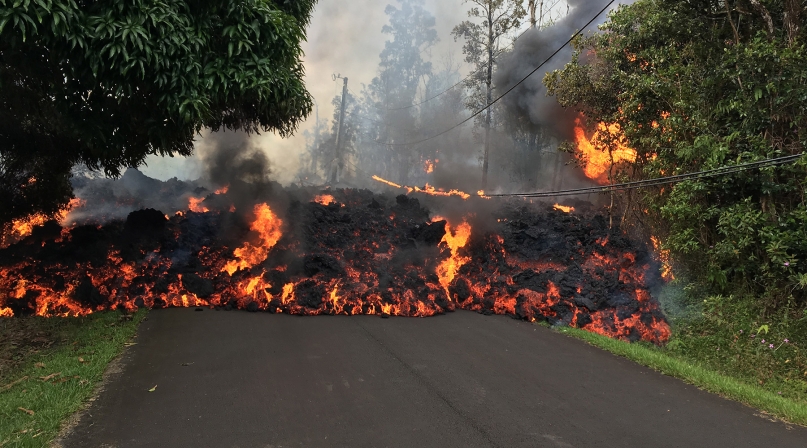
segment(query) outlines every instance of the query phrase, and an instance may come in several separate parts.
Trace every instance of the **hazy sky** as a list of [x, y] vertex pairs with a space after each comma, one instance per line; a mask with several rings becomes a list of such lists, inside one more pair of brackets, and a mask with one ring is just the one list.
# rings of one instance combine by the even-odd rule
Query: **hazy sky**
[[[308, 40], [302, 45], [305, 52], [306, 85], [318, 104], [319, 120], [330, 120], [333, 114], [332, 99], [341, 92], [342, 80], [332, 81], [332, 74], [340, 74], [348, 77], [351, 90], [358, 94], [363, 84], [368, 84], [375, 76], [381, 50], [387, 37], [380, 32], [387, 20], [384, 10], [388, 4], [399, 4], [393, 0], [319, 0], [308, 33]], [[452, 53], [455, 61], [462, 61], [461, 47], [463, 42], [455, 42], [450, 32], [453, 27], [467, 18], [467, 7], [462, 0], [426, 0], [425, 6], [435, 17], [440, 42], [431, 50], [431, 60], [439, 67], [442, 61]], [[282, 139], [272, 134], [256, 136], [256, 141], [268, 154], [273, 164], [274, 177], [282, 183], [292, 182], [298, 165], [298, 154], [306, 147], [302, 131], [313, 127], [316, 116], [316, 109], [295, 137]], [[193, 158], [164, 158], [152, 157], [147, 160], [148, 166], [142, 169], [146, 174], [156, 178], [165, 179], [176, 176], [182, 179], [196, 179], [200, 174], [197, 161]], [[565, 13], [565, 2], [559, 6]]]

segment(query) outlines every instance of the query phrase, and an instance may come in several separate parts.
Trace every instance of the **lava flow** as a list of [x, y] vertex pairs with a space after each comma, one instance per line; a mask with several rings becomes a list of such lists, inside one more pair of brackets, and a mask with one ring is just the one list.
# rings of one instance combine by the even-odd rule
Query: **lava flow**
[[610, 230], [604, 217], [571, 214], [547, 204], [527, 206], [521, 201], [500, 208], [498, 221], [475, 225], [472, 216], [454, 223], [431, 215], [418, 200], [402, 194], [393, 200], [362, 190], [336, 190], [320, 191], [296, 189], [259, 202], [250, 212], [220, 210], [201, 213], [189, 211], [168, 216], [151, 208], [130, 213], [126, 219], [104, 225], [82, 225], [64, 229], [53, 221], [36, 228], [27, 238], [0, 251], [0, 316], [72, 316], [113, 309], [131, 312], [138, 308], [199, 307], [298, 314], [431, 316], [461, 309], [582, 328], [626, 340], [644, 340], [659, 344], [669, 339], [669, 328], [648, 286], [659, 280], [658, 266], [645, 246]]

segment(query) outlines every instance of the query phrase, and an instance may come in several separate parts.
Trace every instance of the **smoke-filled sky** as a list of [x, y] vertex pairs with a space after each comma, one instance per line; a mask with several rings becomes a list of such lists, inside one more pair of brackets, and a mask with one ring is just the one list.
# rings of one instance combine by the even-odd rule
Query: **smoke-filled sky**
[[[381, 33], [381, 29], [388, 22], [384, 10], [388, 4], [398, 4], [393, 0], [319, 0], [308, 31], [308, 40], [302, 44], [305, 52], [306, 85], [318, 104], [318, 115], [320, 120], [330, 120], [333, 115], [332, 99], [341, 92], [341, 80], [333, 81], [332, 74], [340, 74], [348, 77], [351, 90], [358, 94], [364, 84], [368, 84], [376, 74], [380, 53], [388, 36]], [[286, 184], [294, 181], [300, 153], [305, 150], [305, 139], [302, 134], [304, 130], [313, 128], [317, 115], [316, 109], [294, 137], [282, 139], [272, 133], [253, 137], [254, 143], [263, 149], [268, 156], [272, 167], [272, 177], [279, 182]], [[454, 26], [467, 18], [468, 5], [461, 0], [425, 0], [426, 7], [436, 17], [436, 27], [440, 41], [431, 51], [430, 58], [438, 69], [450, 57], [456, 63], [462, 61], [462, 42], [455, 42], [450, 32]], [[147, 175], [161, 179], [176, 177], [183, 179], [196, 179], [202, 175], [202, 165], [197, 156], [186, 158], [170, 158], [150, 157], [147, 161], [148, 166], [140, 169]], [[553, 13], [565, 15], [567, 8], [566, 1], [560, 0]], [[469, 72], [468, 68], [464, 66], [461, 70], [463, 76]], [[203, 135], [197, 146], [205, 146]]]

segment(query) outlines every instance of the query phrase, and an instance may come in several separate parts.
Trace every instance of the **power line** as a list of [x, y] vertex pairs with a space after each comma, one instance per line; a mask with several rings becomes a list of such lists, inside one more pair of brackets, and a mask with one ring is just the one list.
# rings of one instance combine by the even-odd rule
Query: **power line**
[[490, 108], [504, 97], [514, 90], [545, 65], [555, 56], [576, 38], [586, 29], [602, 14], [609, 9], [616, 0], [610, 0], [601, 10], [578, 31], [573, 34], [569, 39], [532, 71], [502, 94], [496, 98], [485, 107], [479, 110], [464, 120], [454, 126], [443, 131], [433, 136], [412, 142], [402, 143], [392, 143], [378, 142], [391, 146], [407, 146], [421, 144], [439, 137], [448, 133], [470, 121], [482, 113]]
[[[418, 103], [403, 107], [395, 108], [384, 108], [385, 111], [398, 111], [405, 110], [421, 106], [447, 93], [460, 85], [469, 79], [486, 69], [484, 65], [453, 85], [442, 91], [441, 92]], [[514, 46], [519, 39], [532, 29], [531, 27], [525, 30], [514, 39], [505, 49], [506, 50]], [[550, 7], [550, 10], [559, 4], [559, 2], [557, 2]]]
[[691, 180], [708, 178], [737, 173], [762, 168], [792, 163], [803, 157], [804, 153], [800, 154], [766, 159], [759, 161], [729, 166], [672, 176], [602, 186], [544, 192], [518, 193], [492, 194], [485, 194], [490, 197], [526, 197], [533, 198], [562, 196], [621, 191], [671, 184]]

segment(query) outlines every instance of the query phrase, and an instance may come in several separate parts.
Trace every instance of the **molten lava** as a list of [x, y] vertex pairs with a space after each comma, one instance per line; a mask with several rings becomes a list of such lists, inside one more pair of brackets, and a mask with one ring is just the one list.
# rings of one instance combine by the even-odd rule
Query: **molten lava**
[[82, 207], [84, 203], [80, 198], [74, 198], [69, 201], [66, 207], [54, 216], [50, 216], [39, 213], [28, 216], [28, 217], [12, 221], [6, 228], [0, 229], [0, 248], [4, 248], [30, 235], [36, 227], [44, 225], [48, 221], [54, 220], [64, 225], [71, 211]]
[[190, 197], [189, 202], [188, 209], [193, 212], [198, 213], [203, 213], [210, 212], [208, 208], [201, 205], [205, 198]]
[[[131, 213], [125, 222], [101, 226], [77, 226], [57, 232], [35, 232], [24, 240], [0, 251], [0, 315], [80, 316], [101, 310], [198, 306], [303, 315], [374, 315], [431, 316], [461, 309], [572, 326], [628, 340], [662, 343], [670, 336], [668, 326], [648, 288], [658, 274], [657, 264], [644, 245], [610, 231], [606, 218], [558, 213], [550, 206], [524, 207], [523, 201], [502, 209], [499, 221], [472, 226], [470, 217], [454, 222], [431, 217], [418, 200], [402, 194], [393, 201], [364, 190], [331, 190], [277, 201], [288, 207], [258, 203], [248, 217], [222, 212], [175, 214], [167, 218], [162, 212], [148, 209]], [[315, 201], [317, 195], [333, 196], [333, 201]]]
[[254, 207], [255, 219], [251, 225], [251, 230], [258, 233], [259, 237], [258, 243], [254, 245], [248, 242], [234, 251], [234, 255], [238, 260], [229, 260], [222, 269], [232, 276], [237, 270], [250, 268], [264, 261], [267, 257], [268, 253], [276, 244], [282, 235], [281, 229], [282, 221], [275, 216], [268, 204], [259, 204]]
[[319, 195], [314, 198], [314, 202], [327, 206], [336, 202], [335, 198], [331, 195], [325, 194], [321, 195]]
[[[636, 151], [627, 146], [621, 130], [618, 124], [611, 124], [599, 123], [592, 137], [588, 138], [579, 117], [575, 122], [575, 138], [578, 149], [582, 154], [586, 162], [584, 170], [586, 176], [602, 185], [609, 184], [608, 174], [612, 166], [624, 161], [633, 163], [637, 156]], [[610, 151], [600, 142], [605, 141], [613, 142], [616, 147]]]

